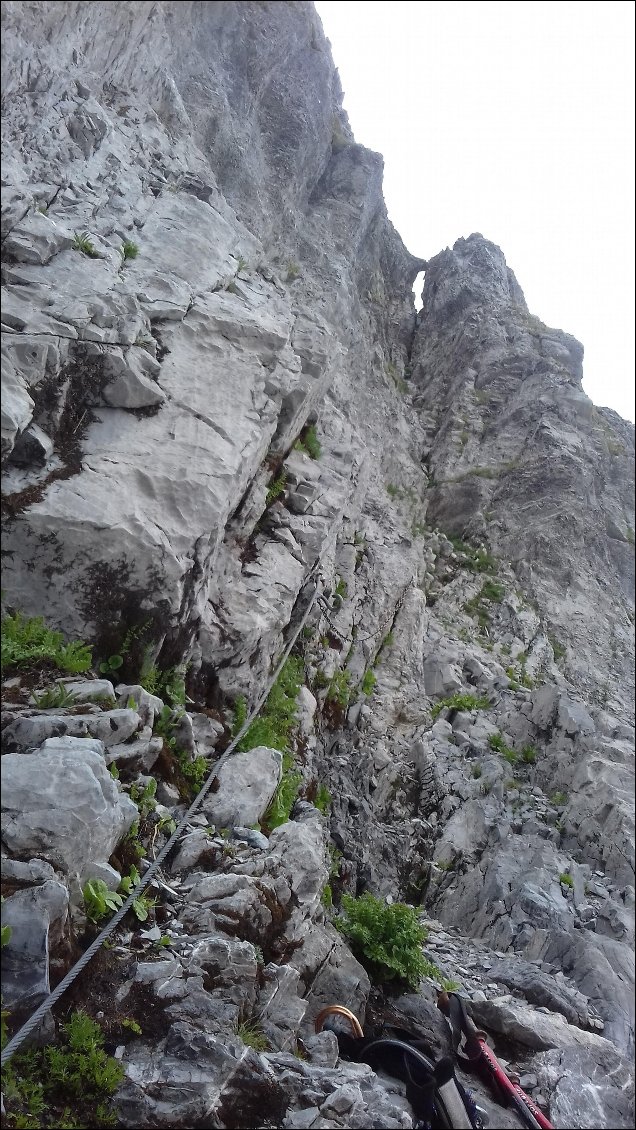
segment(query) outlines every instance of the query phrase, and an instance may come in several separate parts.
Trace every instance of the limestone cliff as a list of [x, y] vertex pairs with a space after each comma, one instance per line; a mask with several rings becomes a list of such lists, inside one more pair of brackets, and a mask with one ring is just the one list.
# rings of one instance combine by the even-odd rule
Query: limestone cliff
[[[426, 262], [408, 252], [386, 216], [381, 159], [352, 138], [328, 44], [310, 3], [112, 3], [3, 4], [2, 322], [3, 590], [5, 605], [93, 645], [96, 666], [121, 653], [120, 684], [73, 682], [73, 705], [29, 701], [32, 684], [11, 672], [3, 728], [7, 820], [3, 843], [14, 951], [35, 902], [42, 936], [34, 984], [14, 973], [9, 992], [16, 1009], [43, 998], [50, 981], [49, 961], [79, 915], [81, 885], [93, 875], [115, 887], [123, 874], [117, 845], [132, 822], [151, 770], [168, 821], [186, 811], [166, 770], [165, 685], [141, 691], [142, 670], [188, 672], [178, 745], [215, 763], [239, 714], [261, 695], [316, 583], [315, 602], [297, 654], [304, 673], [294, 751], [300, 796], [291, 819], [266, 837], [255, 831], [281, 778], [281, 759], [264, 747], [226, 762], [220, 788], [169, 864], [164, 910], [172, 946], [160, 971], [130, 955], [130, 938], [120, 938], [126, 992], [146, 993], [163, 1020], [122, 1055], [127, 1079], [116, 1100], [121, 1126], [252, 1125], [263, 1101], [271, 1125], [325, 1126], [412, 1126], [412, 1111], [381, 1083], [336, 1061], [333, 1037], [311, 1037], [311, 1017], [334, 996], [364, 1014], [369, 978], [340, 938], [322, 898], [330, 843], [332, 896], [369, 891], [421, 907], [432, 923], [430, 957], [472, 997], [477, 1021], [504, 1038], [557, 1125], [628, 1126], [633, 1014], [633, 821], [634, 428], [608, 409], [596, 409], [581, 388], [583, 346], [532, 315], [501, 250], [476, 233]], [[441, 1048], [430, 985], [393, 1003]], [[256, 1017], [270, 1048], [258, 1056], [235, 1033]], [[415, 314], [411, 284], [425, 267], [423, 307]], [[313, 804], [322, 790], [332, 797], [324, 815]], [[49, 787], [59, 763], [68, 788]], [[196, 1078], [188, 1074], [192, 1046], [198, 1049]], [[218, 830], [235, 828], [233, 851]], [[118, 765], [117, 788], [104, 765]]]

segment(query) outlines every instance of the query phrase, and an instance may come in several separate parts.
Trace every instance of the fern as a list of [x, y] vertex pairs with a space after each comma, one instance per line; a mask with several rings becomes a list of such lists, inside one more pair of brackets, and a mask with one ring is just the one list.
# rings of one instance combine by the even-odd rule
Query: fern
[[431, 969], [439, 976], [437, 969], [424, 958], [421, 948], [428, 935], [413, 908], [400, 903], [390, 905], [368, 893], [356, 898], [346, 895], [342, 899], [342, 915], [336, 922], [338, 929], [345, 935], [354, 951], [376, 980], [383, 981], [399, 980], [407, 983], [413, 990], [417, 989], [424, 976], [431, 976]]

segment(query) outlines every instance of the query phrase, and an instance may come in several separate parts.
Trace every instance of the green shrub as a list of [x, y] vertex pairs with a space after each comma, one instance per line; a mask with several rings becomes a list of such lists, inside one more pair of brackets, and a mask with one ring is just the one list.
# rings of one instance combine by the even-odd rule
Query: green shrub
[[197, 756], [194, 760], [190, 760], [189, 754], [185, 751], [179, 750], [175, 751], [180, 773], [188, 784], [192, 799], [196, 796], [205, 782], [209, 768], [208, 760], [202, 756]]
[[27, 1129], [33, 1127], [106, 1127], [114, 1125], [114, 1117], [106, 1100], [114, 1093], [124, 1077], [123, 1067], [103, 1050], [104, 1037], [99, 1025], [83, 1012], [76, 1012], [60, 1028], [61, 1042], [17, 1053], [3, 1070], [3, 1089], [7, 1112], [6, 1126]]
[[247, 719], [247, 702], [244, 696], [237, 696], [234, 705], [234, 716], [232, 726], [232, 735], [236, 736], [240, 731], [244, 725]]
[[327, 883], [323, 888], [321, 896], [321, 900], [323, 904], [327, 909], [331, 909], [333, 905], [333, 895], [331, 886]]
[[344, 709], [348, 706], [350, 695], [350, 673], [346, 670], [338, 670], [334, 674], [329, 684], [326, 697], [328, 701], [335, 703]]
[[342, 577], [338, 576], [337, 583], [335, 589], [335, 595], [339, 597], [343, 600], [347, 597], [347, 585]]
[[241, 751], [246, 751], [260, 745], [286, 752], [288, 746], [290, 735], [297, 718], [297, 701], [298, 693], [304, 681], [304, 666], [302, 660], [291, 656], [286, 662], [261, 711], [237, 747]]
[[475, 764], [472, 768], [472, 776], [475, 780], [481, 778], [483, 770], [481, 764]]
[[444, 708], [457, 711], [468, 711], [488, 709], [491, 705], [489, 699], [484, 696], [477, 697], [470, 694], [465, 694], [457, 693], [447, 698], [444, 698], [435, 703], [431, 709], [431, 714], [434, 721]]
[[549, 634], [548, 638], [552, 648], [555, 660], [558, 661], [564, 658], [567, 652], [565, 646], [553, 635]]
[[72, 247], [86, 256], [90, 258], [101, 258], [100, 254], [93, 244], [87, 231], [82, 232], [75, 232], [74, 235]]
[[491, 479], [496, 478], [497, 472], [490, 468], [477, 466], [471, 469], [467, 473], [467, 475]]
[[481, 599], [484, 599], [496, 603], [501, 603], [505, 593], [504, 587], [491, 580], [487, 580], [483, 585], [479, 595]]
[[559, 873], [559, 882], [565, 885], [570, 888], [574, 888], [574, 881], [572, 877], [569, 873]]
[[322, 451], [320, 443], [317, 437], [316, 427], [312, 425], [306, 429], [303, 437], [298, 439], [294, 446], [298, 450], [304, 451], [311, 458], [315, 460], [320, 458]]
[[370, 669], [366, 671], [361, 683], [361, 690], [364, 695], [369, 695], [372, 693], [377, 681], [376, 677], [373, 671]]
[[315, 807], [322, 813], [326, 814], [332, 803], [332, 799], [330, 791], [325, 785], [321, 784], [318, 788], [314, 802]]
[[120, 248], [120, 252], [123, 262], [135, 259], [139, 253], [139, 248], [137, 244], [130, 240], [125, 240]]
[[522, 761], [528, 764], [535, 764], [537, 754], [535, 749], [532, 745], [528, 745], [522, 748], [521, 755]]
[[513, 764], [517, 761], [517, 753], [511, 748], [506, 745], [502, 735], [500, 733], [490, 735], [488, 739], [489, 745], [492, 750], [501, 754], [508, 763]]
[[263, 819], [263, 826], [270, 831], [288, 821], [293, 806], [297, 798], [299, 787], [302, 781], [302, 774], [292, 769], [293, 759], [289, 753], [283, 760], [283, 774], [273, 799]]
[[243, 1022], [237, 1028], [237, 1035], [245, 1045], [250, 1047], [259, 1052], [268, 1051], [270, 1047], [270, 1044], [262, 1030], [255, 1023]]
[[285, 489], [287, 476], [285, 472], [283, 471], [272, 481], [267, 492], [266, 499], [266, 507], [268, 507], [278, 498], [282, 495]]
[[426, 929], [420, 924], [417, 913], [413, 908], [399, 903], [390, 905], [368, 893], [356, 898], [346, 895], [342, 898], [342, 915], [336, 922], [337, 927], [347, 939], [353, 950], [374, 978], [381, 982], [397, 979], [406, 982], [411, 989], [417, 990], [430, 965], [423, 956], [421, 948], [428, 935]]
[[41, 617], [26, 619], [19, 613], [3, 617], [1, 627], [1, 663], [3, 672], [6, 668], [38, 665], [49, 661], [61, 670], [74, 674], [86, 671], [91, 665], [91, 647], [79, 641], [65, 644], [63, 634], [47, 628]]
[[551, 804], [557, 807], [562, 807], [566, 804], [568, 799], [567, 794], [557, 791], [551, 796], [550, 800]]

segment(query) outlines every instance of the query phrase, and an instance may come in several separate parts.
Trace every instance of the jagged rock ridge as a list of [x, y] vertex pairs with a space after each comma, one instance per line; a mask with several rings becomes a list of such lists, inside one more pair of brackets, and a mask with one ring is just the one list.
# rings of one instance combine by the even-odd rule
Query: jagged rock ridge
[[[306, 799], [324, 782], [333, 796], [328, 822], [306, 800], [264, 846], [237, 806], [238, 850], [228, 854], [204, 829], [228, 818], [211, 811], [191, 831], [174, 864], [172, 949], [164, 969], [140, 961], [128, 978], [166, 1004], [165, 1030], [126, 1050], [121, 1125], [176, 1125], [174, 1108], [141, 1082], [150, 1068], [167, 1087], [184, 1078], [192, 1045], [201, 1066], [177, 1112], [183, 1126], [214, 1114], [216, 1126], [251, 1118], [246, 1095], [269, 1096], [274, 1124], [330, 1126], [411, 1125], [409, 1108], [372, 1076], [338, 1065], [332, 1037], [311, 1041], [311, 1019], [335, 996], [363, 1014], [369, 981], [334, 929], [321, 901], [327, 839], [341, 852], [334, 893], [372, 891], [426, 906], [442, 941], [441, 967], [484, 1005], [483, 1023], [531, 1048], [528, 1065], [557, 1125], [630, 1125], [626, 1062], [633, 1026], [633, 578], [633, 428], [582, 393], [580, 343], [533, 318], [500, 249], [476, 234], [428, 261], [421, 314], [412, 311], [411, 284], [424, 262], [408, 253], [385, 215], [381, 158], [355, 144], [342, 109], [340, 85], [318, 20], [310, 4], [9, 4], [4, 5], [3, 324], [4, 586], [6, 603], [93, 643], [105, 659], [134, 634], [125, 676], [135, 679], [142, 650], [162, 668], [189, 659], [189, 750], [214, 756], [222, 729], [204, 710], [226, 713], [239, 695], [257, 698], [317, 564], [321, 586], [304, 655], [307, 679], [296, 758]], [[36, 905], [40, 934], [38, 996], [48, 977], [47, 956], [77, 912], [79, 873], [119, 882], [108, 835], [133, 818], [126, 797], [108, 799], [103, 840], [80, 861], [61, 855], [54, 839], [64, 820], [51, 789], [52, 842], [29, 817], [16, 840], [32, 759], [73, 758], [88, 798], [103, 761], [117, 764], [124, 783], [159, 766], [158, 702], [108, 686], [108, 710], [40, 710], [20, 695], [5, 713], [3, 748], [11, 760], [7, 859], [16, 937]], [[246, 1016], [258, 1016], [272, 1050], [260, 1056], [229, 1035]], [[444, 1047], [427, 988], [403, 1008]], [[431, 712], [431, 706], [457, 692], [487, 699], [487, 708]], [[301, 441], [314, 424], [323, 453], [312, 460]], [[178, 799], [163, 785], [166, 816], [179, 813]], [[309, 1061], [290, 1055], [300, 1035]], [[371, 669], [377, 682], [369, 698], [362, 681]], [[311, 1123], [302, 1095], [313, 1087]]]

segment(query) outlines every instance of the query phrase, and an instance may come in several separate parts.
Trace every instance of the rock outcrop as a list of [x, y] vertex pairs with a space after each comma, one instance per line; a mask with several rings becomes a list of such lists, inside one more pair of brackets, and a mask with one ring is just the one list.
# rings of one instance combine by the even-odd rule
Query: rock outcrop
[[[339, 1059], [335, 1036], [312, 1029], [319, 1009], [337, 999], [370, 1023], [392, 1017], [420, 1032], [438, 1054], [448, 1049], [448, 1034], [435, 1004], [434, 980], [455, 980], [508, 1063], [557, 1126], [632, 1126], [634, 834], [634, 428], [583, 394], [581, 344], [532, 315], [501, 250], [477, 233], [426, 261], [408, 253], [385, 214], [381, 158], [355, 143], [342, 107], [340, 81], [311, 3], [11, 3], [3, 6], [2, 381], [4, 604], [92, 645], [96, 679], [22, 670], [8, 671], [2, 732], [4, 920], [11, 926], [4, 1002], [21, 1018], [42, 1000], [69, 956], [70, 928], [84, 930], [81, 887], [92, 878], [114, 893], [138, 848], [155, 856], [251, 707], [262, 697], [291, 633], [311, 607], [294, 652], [303, 683], [287, 748], [271, 727], [229, 761], [156, 880], [157, 910], [115, 939], [120, 971], [105, 1017], [126, 1076], [116, 1098], [120, 1126], [250, 1125], [411, 1127], [415, 1117], [396, 1081]], [[341, 895], [368, 892], [419, 907], [430, 928], [424, 954], [438, 972], [415, 994], [381, 996], [333, 923]], [[267, 816], [283, 785], [292, 790], [290, 821]], [[471, 1080], [494, 1125], [518, 1125]], [[414, 311], [411, 284], [425, 268], [422, 310]], [[122, 1036], [121, 1018], [138, 1017], [141, 1036]]]

